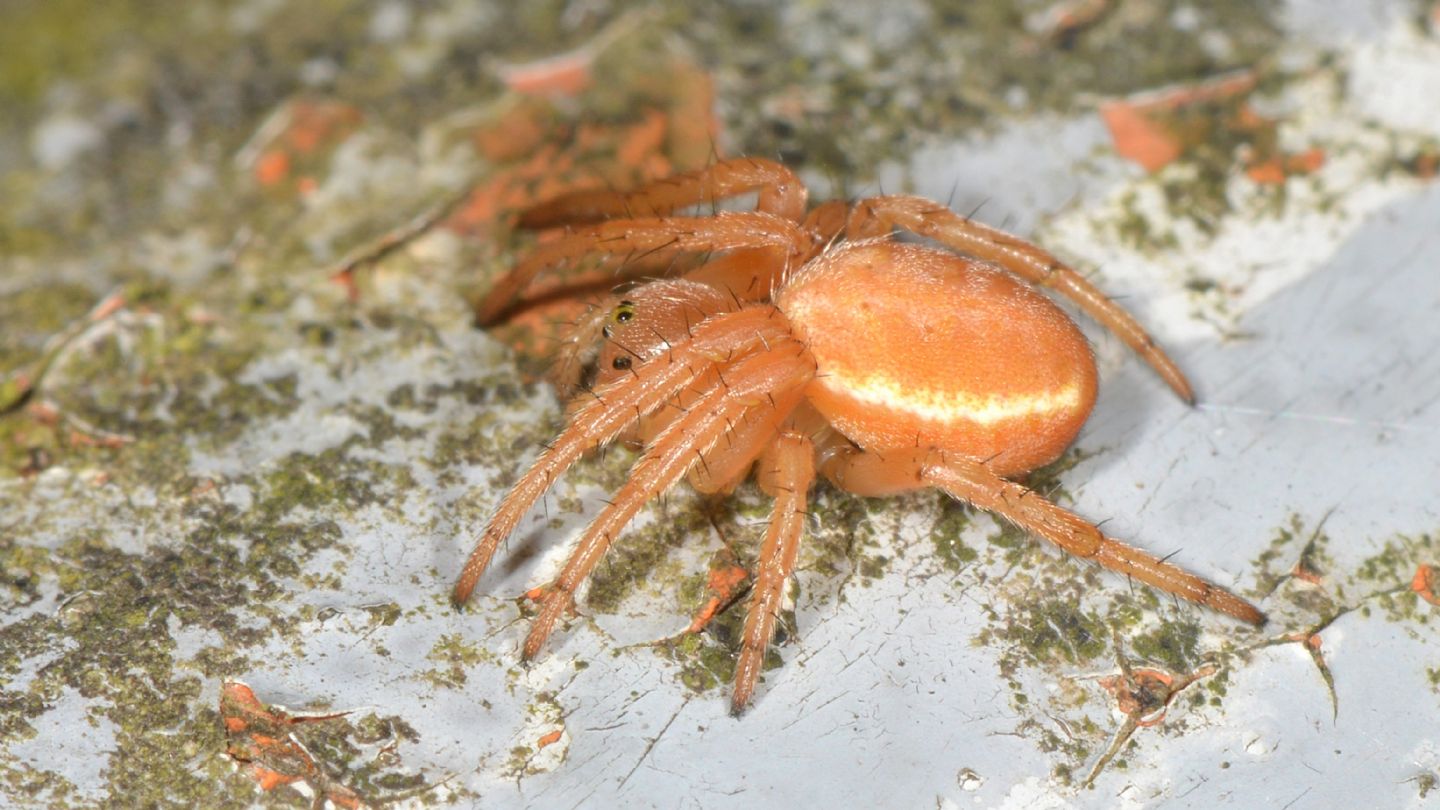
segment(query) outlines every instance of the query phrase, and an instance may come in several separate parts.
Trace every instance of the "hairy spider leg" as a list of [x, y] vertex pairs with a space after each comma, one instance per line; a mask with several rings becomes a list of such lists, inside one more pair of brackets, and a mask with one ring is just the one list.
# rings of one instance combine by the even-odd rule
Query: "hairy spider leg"
[[797, 390], [776, 395], [744, 412], [731, 427], [722, 441], [717, 443], [706, 457], [706, 463], [692, 469], [688, 481], [696, 491], [705, 494], [730, 492], [744, 480], [757, 459], [774, 443], [788, 417], [804, 400], [804, 391]]
[[781, 608], [785, 584], [794, 570], [798, 548], [803, 537], [808, 494], [815, 477], [813, 443], [799, 433], [785, 432], [765, 455], [760, 464], [760, 483], [774, 498], [769, 524], [759, 555], [757, 576], [747, 615], [741, 647], [737, 662], [731, 708], [732, 714], [739, 715], [749, 702], [761, 671], [766, 650], [774, 635]]
[[712, 258], [680, 276], [686, 279], [709, 285], [725, 291], [740, 301], [753, 302], [768, 300], [771, 290], [771, 280], [782, 275], [787, 264], [801, 264], [806, 260], [806, 256], [780, 252], [773, 248], [752, 248], [734, 250]]
[[[732, 249], [682, 273], [679, 277], [707, 284], [729, 292], [738, 303], [767, 301], [792, 265], [798, 267], [824, 249], [844, 231], [849, 209], [848, 203], [832, 200], [814, 208], [801, 222], [801, 229], [810, 234], [811, 249], [805, 255], [794, 255], [793, 249], [784, 251], [766, 247]], [[561, 332], [555, 356], [546, 376], [563, 396], [575, 393], [587, 362], [592, 359], [609, 313], [624, 296], [616, 293], [594, 300], [580, 317]], [[609, 282], [632, 279], [654, 272], [653, 261], [632, 263], [615, 271]], [[572, 290], [579, 295], [587, 285], [579, 282]], [[550, 295], [563, 295], [568, 286], [550, 291]], [[617, 257], [622, 264], [626, 257]]]
[[665, 217], [679, 209], [718, 201], [757, 191], [756, 210], [770, 213], [798, 223], [806, 212], [807, 190], [793, 172], [777, 162], [754, 158], [737, 158], [721, 161], [699, 170], [654, 180], [627, 191], [605, 190], [584, 190], [568, 193], [539, 204], [525, 211], [518, 220], [519, 227], [533, 229], [586, 224], [617, 218]]
[[831, 242], [845, 233], [850, 213], [850, 204], [842, 200], [832, 200], [820, 204], [810, 211], [802, 221], [802, 227], [814, 234], [818, 243], [818, 249], [823, 250]]
[[562, 397], [566, 399], [575, 393], [581, 381], [586, 364], [594, 358], [604, 334], [604, 328], [614, 308], [621, 299], [619, 295], [608, 295], [589, 304], [585, 312], [565, 329], [560, 336], [554, 359], [545, 375]]
[[[814, 360], [803, 346], [792, 338], [773, 342], [768, 350], [745, 358], [722, 369], [722, 381], [692, 404], [683, 415], [660, 432], [632, 468], [629, 479], [585, 530], [560, 574], [546, 591], [521, 651], [523, 659], [534, 659], [551, 633], [558, 618], [573, 605], [575, 594], [619, 534], [643, 505], [667, 490], [697, 463], [703, 463], [706, 454], [745, 410], [767, 400], [772, 392], [785, 392], [803, 387], [815, 374]], [[713, 322], [722, 324], [734, 316], [722, 316]]]
[[1018, 526], [1053, 543], [1070, 554], [1134, 578], [1162, 590], [1257, 626], [1266, 623], [1263, 613], [1247, 601], [1225, 589], [1149, 553], [1107, 537], [1092, 523], [1058, 506], [1032, 490], [991, 473], [983, 463], [931, 448], [867, 453], [860, 451], [841, 452], [831, 456], [822, 472], [847, 491], [866, 496], [877, 496], [930, 487], [938, 488], [959, 499], [1006, 518]]
[[505, 496], [476, 544], [455, 586], [454, 601], [459, 605], [468, 600], [478, 580], [488, 566], [499, 544], [513, 532], [522, 517], [553, 482], [587, 451], [609, 441], [642, 416], [653, 411], [718, 364], [758, 351], [791, 337], [787, 321], [773, 308], [755, 307], [698, 325], [691, 339], [675, 346], [665, 358], [641, 365], [633, 374], [596, 389], [591, 400], [577, 409], [556, 441], [544, 450], [521, 479]]
[[728, 291], [738, 299], [745, 301], [768, 301], [791, 272], [795, 271], [823, 252], [844, 233], [849, 211], [848, 203], [840, 201], [830, 201], [817, 206], [801, 221], [800, 229], [810, 236], [809, 251], [782, 257], [777, 261], [777, 252], [770, 248], [736, 250], [709, 261], [683, 274], [683, 278], [703, 283]]
[[628, 219], [615, 220], [580, 228], [539, 246], [497, 281], [486, 296], [476, 304], [476, 317], [478, 325], [489, 326], [502, 320], [523, 291], [545, 270], [572, 265], [577, 259], [595, 254], [623, 258], [639, 254], [664, 253], [699, 253], [751, 248], [767, 248], [787, 257], [784, 264], [809, 254], [813, 240], [797, 223], [765, 212], [722, 212], [713, 216]]
[[[802, 220], [801, 229], [810, 234], [811, 248], [807, 254], [799, 255], [773, 248], [734, 249], [710, 259], [680, 275], [684, 279], [706, 284], [728, 292], [737, 303], [759, 302], [768, 300], [783, 281], [787, 270], [797, 268], [824, 250], [844, 232], [850, 205], [841, 201], [830, 201], [817, 206]], [[593, 301], [585, 312], [561, 334], [555, 360], [546, 376], [563, 396], [573, 393], [582, 375], [582, 371], [603, 336], [603, 330], [609, 314], [624, 297], [620, 292]]]
[[855, 204], [847, 233], [851, 239], [886, 235], [895, 226], [932, 239], [955, 250], [998, 265], [1036, 285], [1052, 289], [1078, 306], [1092, 318], [1115, 334], [1147, 362], [1186, 403], [1194, 405], [1195, 397], [1191, 385], [1177, 366], [1137, 321], [1123, 308], [1113, 302], [1083, 277], [1052, 254], [1027, 241], [972, 220], [932, 201], [913, 196], [895, 195], [864, 199]]

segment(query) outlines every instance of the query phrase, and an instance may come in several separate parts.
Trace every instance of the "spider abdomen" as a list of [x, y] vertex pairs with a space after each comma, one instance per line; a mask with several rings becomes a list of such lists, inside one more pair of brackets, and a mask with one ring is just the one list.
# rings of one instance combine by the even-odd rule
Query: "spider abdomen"
[[1073, 440], [1092, 409], [1096, 393], [1096, 369], [1087, 341], [1069, 317], [1043, 294], [995, 267], [919, 245], [881, 240], [842, 245], [814, 260], [787, 282], [774, 299], [817, 360], [819, 373], [807, 392], [810, 400], [831, 424], [867, 451], [931, 446], [985, 462], [999, 475], [1017, 475], [1054, 460]]

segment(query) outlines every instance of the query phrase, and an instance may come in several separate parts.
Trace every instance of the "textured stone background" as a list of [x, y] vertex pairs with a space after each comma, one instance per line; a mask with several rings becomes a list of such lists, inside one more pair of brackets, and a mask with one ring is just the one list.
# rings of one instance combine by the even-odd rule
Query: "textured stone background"
[[[1440, 458], [1440, 189], [1440, 13], [1430, 2], [950, 2], [722, 4], [698, 13], [680, 3], [284, 2], [171, 3], [55, 1], [7, 4], [0, 33], [0, 588], [0, 792], [16, 806], [296, 806], [320, 794], [337, 803], [514, 806], [1417, 806], [1436, 801], [1440, 662], [1423, 566], [1440, 564], [1435, 486]], [[681, 489], [651, 509], [609, 558], [577, 616], [530, 669], [517, 665], [528, 588], [543, 581], [634, 457], [617, 450], [580, 467], [556, 490], [463, 614], [446, 597], [478, 524], [561, 421], [559, 402], [531, 377], [530, 334], [473, 330], [466, 302], [527, 243], [504, 226], [514, 207], [574, 182], [624, 182], [719, 153], [779, 156], [803, 172], [819, 196], [911, 189], [1045, 243], [1150, 324], [1197, 384], [1201, 406], [1184, 408], [1113, 340], [1092, 330], [1104, 377], [1101, 401], [1075, 452], [1032, 482], [1107, 529], [1247, 594], [1273, 617], [1258, 633], [1095, 571], [933, 494], [872, 502], [820, 487], [785, 636], [751, 711], [738, 722], [725, 713], [736, 610], [700, 636], [677, 636], [705, 599], [705, 570], [725, 545], [752, 559], [767, 505], [755, 489], [712, 503]], [[350, 262], [388, 233], [434, 214], [436, 228], [375, 261]]]

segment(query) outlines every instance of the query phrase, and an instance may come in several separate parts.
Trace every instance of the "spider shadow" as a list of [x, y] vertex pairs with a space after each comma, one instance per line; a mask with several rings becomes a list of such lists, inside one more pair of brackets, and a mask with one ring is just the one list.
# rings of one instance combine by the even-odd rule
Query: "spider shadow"
[[[1102, 369], [1098, 398], [1093, 412], [1068, 454], [1079, 451], [1080, 460], [1060, 473], [1059, 483], [1079, 495], [1069, 507], [1088, 519], [1104, 522], [1112, 517], [1120, 520], [1114, 527], [1127, 536], [1143, 534], [1138, 518], [1126, 516], [1124, 504], [1132, 495], [1128, 488], [1135, 485], [1152, 492], [1166, 479], [1176, 464], [1184, 464], [1196, 445], [1204, 446], [1207, 420], [1197, 409], [1178, 400], [1144, 365], [1129, 355], [1117, 365], [1105, 354], [1116, 347], [1097, 347]], [[1100, 487], [1088, 497], [1082, 492], [1093, 481]], [[1204, 402], [1205, 381], [1199, 380], [1200, 401]], [[1182, 365], [1186, 352], [1179, 353]]]
[[542, 518], [533, 522], [531, 528], [515, 531], [497, 550], [495, 565], [498, 574], [495, 578], [496, 588], [511, 583], [512, 578], [523, 572], [524, 576], [518, 579], [522, 585], [532, 579], [534, 567], [547, 550], [557, 542], [556, 535], [564, 532], [566, 527], [552, 528], [550, 520]]

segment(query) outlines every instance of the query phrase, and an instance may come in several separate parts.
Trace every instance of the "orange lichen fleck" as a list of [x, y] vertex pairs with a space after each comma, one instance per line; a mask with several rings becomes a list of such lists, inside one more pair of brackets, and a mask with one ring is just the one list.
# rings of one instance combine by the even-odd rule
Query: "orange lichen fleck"
[[736, 565], [732, 565], [712, 570], [709, 575], [706, 586], [713, 592], [727, 595], [733, 593], [745, 580], [748, 576], [748, 571], [743, 567]]
[[1302, 562], [1297, 563], [1292, 569], [1291, 576], [1297, 579], [1313, 585], [1319, 585], [1323, 580], [1323, 574]]
[[544, 748], [560, 740], [563, 734], [563, 729], [556, 729], [541, 736], [537, 741], [537, 748]]
[[[27, 407], [27, 413], [39, 424], [43, 426], [53, 426], [59, 423], [61, 415], [58, 409], [51, 403], [42, 401], [33, 403]], [[31, 382], [23, 376], [18, 379], [21, 384], [28, 386]]]
[[535, 95], [576, 96], [590, 87], [593, 81], [591, 69], [594, 58], [588, 51], [579, 51], [522, 65], [501, 68], [500, 73], [501, 78], [508, 88], [519, 93]]
[[1440, 171], [1440, 153], [1432, 151], [1422, 151], [1412, 160], [1407, 164], [1416, 177], [1423, 180], [1433, 179]]
[[500, 115], [497, 125], [479, 128], [470, 136], [480, 156], [493, 163], [501, 163], [521, 159], [532, 153], [538, 143], [542, 143], [548, 129], [552, 126], [551, 119], [555, 115], [546, 102], [526, 99], [517, 101]]
[[735, 601], [742, 591], [750, 576], [749, 571], [735, 562], [733, 554], [722, 553], [710, 570], [707, 579], [706, 589], [711, 595], [696, 614], [687, 628], [686, 633], [699, 633], [723, 610]]
[[1247, 93], [1254, 89], [1257, 79], [1253, 72], [1245, 71], [1198, 84], [1179, 87], [1106, 103], [1101, 108], [1102, 118], [1110, 131], [1117, 153], [1139, 164], [1148, 171], [1154, 172], [1179, 158], [1189, 145], [1188, 140], [1171, 119], [1183, 109], [1203, 104], [1221, 102]]
[[360, 295], [360, 290], [352, 267], [347, 269], [331, 274], [327, 280], [336, 285], [344, 292], [346, 300], [352, 303], [358, 302]]
[[251, 764], [252, 774], [262, 791], [270, 791], [277, 787], [298, 781], [300, 777], [284, 775], [256, 764]]
[[322, 153], [339, 145], [358, 129], [364, 118], [357, 107], [344, 102], [322, 99], [295, 99], [285, 103], [263, 124], [244, 152], [248, 157], [242, 159], [242, 163], [261, 187], [280, 190], [301, 164], [312, 168]]
[[1115, 697], [1117, 709], [1126, 716], [1134, 718], [1137, 726], [1144, 727], [1153, 726], [1163, 721], [1166, 707], [1173, 693], [1174, 677], [1167, 672], [1148, 668], [1139, 668], [1131, 671], [1128, 678], [1125, 674], [1103, 677], [1097, 682]]
[[1325, 162], [1325, 152], [1317, 147], [1295, 155], [1276, 155], [1250, 165], [1246, 170], [1247, 176], [1257, 184], [1282, 185], [1289, 176], [1309, 174], [1319, 169]]
[[1325, 161], [1325, 151], [1319, 147], [1315, 147], [1292, 156], [1287, 161], [1287, 167], [1291, 172], [1296, 174], [1311, 173], [1321, 168]]
[[642, 120], [624, 134], [616, 151], [616, 157], [622, 165], [641, 167], [653, 158], [662, 154], [667, 130], [667, 121], [665, 116], [660, 110], [648, 110]]
[[1094, 24], [1112, 7], [1111, 0], [1064, 0], [1046, 9], [1038, 15], [1039, 22], [1036, 26], [1041, 34], [1056, 40], [1062, 40], [1075, 33]]
[[247, 685], [237, 682], [222, 683], [219, 710], [228, 737], [227, 754], [238, 763], [245, 765], [262, 792], [304, 780], [320, 796], [336, 806], [354, 808], [361, 806], [361, 799], [354, 791], [335, 783], [326, 776], [306, 749], [291, 733], [296, 726], [330, 720], [343, 716], [345, 712], [295, 716], [280, 709], [265, 706]]
[[1238, 152], [1242, 170], [1252, 182], [1262, 185], [1281, 185], [1290, 177], [1312, 173], [1323, 167], [1326, 157], [1324, 150], [1316, 146], [1294, 154], [1280, 150], [1277, 121], [1258, 112], [1248, 99], [1256, 87], [1257, 74], [1247, 71], [1195, 85], [1179, 87], [1103, 104], [1101, 112], [1118, 154], [1153, 172], [1182, 157], [1192, 155], [1211, 159]]
[[99, 435], [94, 435], [78, 430], [71, 429], [68, 437], [69, 445], [79, 447], [96, 447], [108, 449], [117, 449], [135, 441], [131, 437], [113, 434]]
[[282, 140], [292, 152], [301, 155], [308, 155], [324, 147], [335, 145], [347, 138], [361, 123], [362, 116], [358, 108], [344, 102], [300, 100], [292, 104], [290, 111], [291, 119]]
[[277, 149], [265, 151], [256, 162], [254, 172], [257, 181], [264, 186], [273, 186], [285, 180], [289, 175], [291, 163], [289, 156], [284, 152]]
[[123, 294], [115, 293], [102, 300], [86, 317], [92, 323], [98, 322], [112, 315], [125, 307], [127, 301]]
[[1180, 143], [1161, 126], [1152, 120], [1137, 106], [1123, 101], [1105, 103], [1101, 109], [1101, 114], [1114, 142], [1117, 153], [1139, 164], [1148, 171], [1153, 172], [1178, 159], [1182, 152]]
[[1246, 168], [1246, 174], [1250, 179], [1258, 184], [1278, 185], [1284, 183], [1287, 176], [1279, 158], [1273, 158]]
[[1432, 604], [1440, 606], [1440, 595], [1437, 595], [1437, 588], [1438, 583], [1434, 566], [1427, 564], [1421, 564], [1417, 568], [1411, 584], [1412, 590], [1423, 599]]

